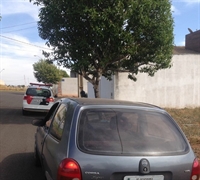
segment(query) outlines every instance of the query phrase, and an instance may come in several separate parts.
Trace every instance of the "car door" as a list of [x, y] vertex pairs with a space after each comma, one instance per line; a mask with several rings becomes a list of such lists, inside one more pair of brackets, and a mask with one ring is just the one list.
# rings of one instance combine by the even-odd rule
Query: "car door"
[[51, 180], [56, 178], [57, 171], [58, 165], [60, 162], [63, 156], [66, 156], [63, 154], [66, 154], [66, 151], [63, 150], [61, 145], [60, 144], [60, 143], [62, 136], [68, 109], [66, 104], [61, 104], [58, 108], [55, 114], [50, 123], [50, 128], [48, 134], [46, 135], [43, 147], [43, 151], [42, 155], [43, 159], [42, 159], [45, 171], [45, 175], [47, 179], [47, 180]]
[[53, 117], [53, 116], [55, 112], [55, 111], [59, 105], [59, 102], [56, 103], [52, 106], [50, 110], [43, 120], [40, 121], [43, 121], [43, 126], [39, 126], [37, 129], [36, 133], [35, 134], [35, 147], [37, 152], [40, 158], [41, 156], [42, 158], [42, 152], [44, 140], [47, 134], [49, 129], [46, 125], [46, 122]]

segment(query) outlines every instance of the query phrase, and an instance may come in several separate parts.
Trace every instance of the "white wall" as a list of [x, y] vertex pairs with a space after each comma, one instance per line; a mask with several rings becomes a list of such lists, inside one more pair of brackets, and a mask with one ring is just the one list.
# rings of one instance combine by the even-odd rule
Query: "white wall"
[[[101, 77], [101, 79], [99, 85], [99, 93], [101, 98], [113, 99], [114, 97], [114, 79], [110, 81], [108, 81], [105, 77]], [[89, 81], [88, 83], [88, 98], [92, 98], [96, 97], [94, 95], [94, 91], [93, 86]]]
[[[78, 92], [79, 94], [78, 87], [78, 81], [77, 77], [72, 78], [68, 77], [70, 78], [63, 78], [61, 82], [61, 96], [73, 96], [78, 97]], [[84, 78], [83, 81], [83, 88], [86, 93], [87, 93], [87, 88], [88, 90], [87, 83], [87, 82]]]
[[92, 84], [89, 82], [87, 82], [88, 90], [88, 98], [94, 98], [95, 96], [94, 97], [94, 92]]
[[172, 60], [173, 66], [169, 69], [161, 70], [156, 73], [153, 78], [145, 74], [138, 74], [136, 82], [129, 80], [126, 73], [120, 73], [117, 75], [115, 75], [114, 95], [114, 99], [128, 100], [135, 101], [150, 103], [163, 107], [177, 108], [192, 107], [200, 107], [200, 54], [187, 54], [183, 55], [174, 55]]
[[78, 94], [78, 83], [77, 78], [63, 78], [61, 82], [61, 94], [64, 96], [76, 96], [77, 98]]

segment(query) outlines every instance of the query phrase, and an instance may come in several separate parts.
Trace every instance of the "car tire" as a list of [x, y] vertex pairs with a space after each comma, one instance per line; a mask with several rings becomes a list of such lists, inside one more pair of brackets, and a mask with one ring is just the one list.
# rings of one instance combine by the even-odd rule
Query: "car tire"
[[36, 148], [36, 144], [34, 150], [34, 163], [36, 167], [40, 167], [41, 165], [40, 159]]

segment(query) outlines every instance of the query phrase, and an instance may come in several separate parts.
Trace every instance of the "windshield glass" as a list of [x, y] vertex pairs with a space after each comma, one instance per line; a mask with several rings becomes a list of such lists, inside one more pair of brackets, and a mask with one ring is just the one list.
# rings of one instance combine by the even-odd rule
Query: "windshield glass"
[[179, 130], [173, 121], [170, 117], [166, 115], [161, 113], [148, 111], [127, 109], [91, 109], [89, 110], [84, 110], [81, 114], [79, 121], [79, 147], [84, 151], [95, 153], [113, 153], [143, 155], [162, 155], [182, 153], [186, 151], [188, 147], [186, 142]]

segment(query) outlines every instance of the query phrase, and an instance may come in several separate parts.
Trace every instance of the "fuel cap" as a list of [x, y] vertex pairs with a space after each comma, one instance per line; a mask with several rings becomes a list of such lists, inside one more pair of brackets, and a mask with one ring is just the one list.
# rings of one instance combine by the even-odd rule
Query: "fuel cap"
[[150, 164], [148, 160], [146, 159], [141, 159], [139, 165], [139, 172], [143, 174], [148, 174], [150, 171]]

